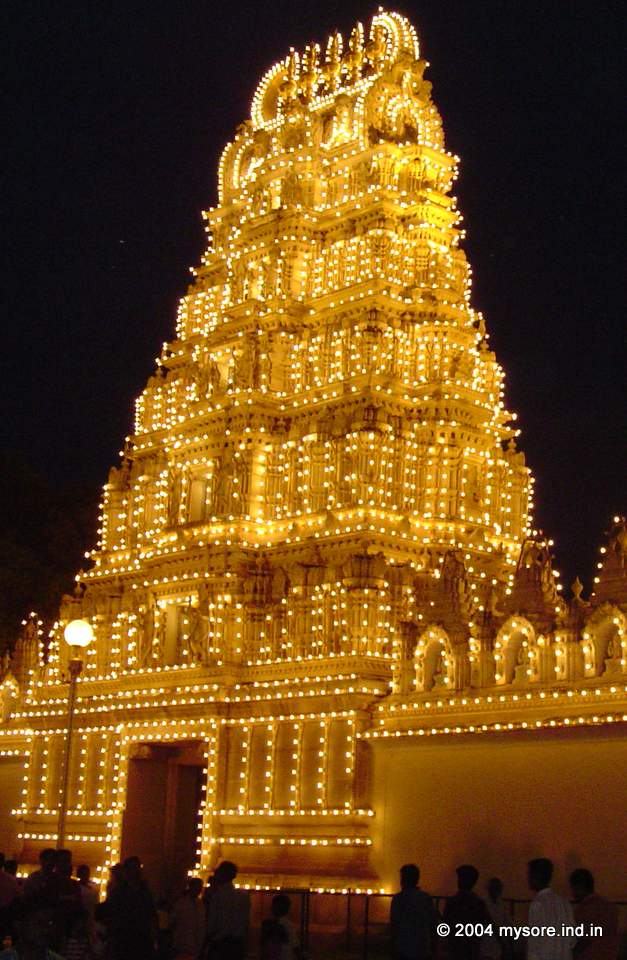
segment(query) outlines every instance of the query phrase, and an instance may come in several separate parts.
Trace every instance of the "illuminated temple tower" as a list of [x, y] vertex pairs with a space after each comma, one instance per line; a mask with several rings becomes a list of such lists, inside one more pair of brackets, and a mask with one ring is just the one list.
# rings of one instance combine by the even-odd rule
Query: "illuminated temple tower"
[[[4, 740], [27, 758], [24, 793], [15, 810], [25, 860], [55, 833], [67, 693], [67, 655], [60, 640], [63, 623], [80, 616], [91, 621], [96, 633], [80, 683], [78, 725], [73, 751], [68, 832], [77, 857], [102, 867], [131, 851], [141, 853], [154, 883], [187, 869], [207, 870], [221, 857], [238, 861], [245, 881], [356, 887], [388, 882], [394, 870], [385, 858], [398, 812], [381, 793], [383, 780], [393, 783], [390, 762], [376, 753], [384, 739], [570, 723], [584, 724], [625, 691], [625, 533], [617, 524], [611, 577], [600, 576], [599, 599], [561, 601], [547, 543], [530, 528], [532, 480], [503, 399], [504, 374], [489, 346], [483, 318], [471, 306], [471, 281], [453, 189], [458, 159], [448, 151], [413, 27], [398, 14], [379, 12], [369, 26], [290, 54], [265, 74], [254, 95], [251, 114], [221, 155], [218, 206], [206, 211], [208, 246], [179, 311], [176, 338], [164, 345], [156, 370], [137, 402], [135, 428], [103, 490], [99, 541], [44, 650], [37, 650], [35, 624], [19, 648], [10, 696], [17, 701]], [[401, 764], [415, 783], [425, 774]]]

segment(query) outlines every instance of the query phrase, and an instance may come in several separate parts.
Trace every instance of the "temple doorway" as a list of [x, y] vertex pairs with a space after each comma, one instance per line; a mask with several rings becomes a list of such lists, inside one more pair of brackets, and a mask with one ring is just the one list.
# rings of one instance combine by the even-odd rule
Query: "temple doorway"
[[152, 743], [136, 745], [129, 758], [126, 803], [123, 821], [121, 859], [134, 855], [140, 857], [148, 883], [157, 897], [175, 898], [181, 893], [189, 870], [194, 868], [197, 858], [196, 850], [201, 811], [202, 791], [204, 775], [204, 745], [198, 741], [179, 742], [170, 744]]

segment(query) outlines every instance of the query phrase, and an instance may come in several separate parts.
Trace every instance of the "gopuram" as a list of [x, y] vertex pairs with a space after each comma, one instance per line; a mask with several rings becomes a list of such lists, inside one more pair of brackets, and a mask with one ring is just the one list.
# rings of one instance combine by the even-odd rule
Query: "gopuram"
[[518, 444], [516, 418], [505, 406], [503, 371], [491, 349], [484, 319], [472, 306], [471, 279], [453, 187], [459, 159], [448, 150], [414, 27], [401, 15], [380, 10], [369, 25], [290, 53], [267, 72], [256, 89], [250, 114], [221, 155], [217, 206], [206, 211], [207, 249], [180, 304], [177, 326], [136, 404], [134, 428], [103, 489], [98, 540], [49, 634], [33, 614], [1, 670], [0, 847], [33, 865], [42, 846], [55, 846], [68, 706], [67, 621], [88, 619], [95, 633], [80, 676], [70, 766], [66, 845], [104, 881], [109, 866], [130, 853], [139, 854], [156, 889], [191, 871], [205, 875], [224, 857], [238, 863], [242, 884], [391, 890], [401, 862], [418, 861], [430, 891], [450, 891], [454, 867], [465, 860], [505, 878], [509, 895], [525, 895], [524, 862], [531, 856], [550, 855], [562, 871], [583, 864], [604, 876], [607, 893], [624, 894], [627, 849], [623, 805], [627, 790], [627, 526], [618, 516], [604, 544], [592, 594], [585, 600], [579, 581], [565, 600], [552, 565], [551, 543], [532, 525], [533, 479]]

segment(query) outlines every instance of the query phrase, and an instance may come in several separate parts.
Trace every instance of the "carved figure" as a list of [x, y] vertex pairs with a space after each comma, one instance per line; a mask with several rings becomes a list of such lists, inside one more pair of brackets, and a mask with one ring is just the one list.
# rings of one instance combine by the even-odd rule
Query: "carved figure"
[[191, 658], [194, 663], [200, 663], [204, 662], [206, 654], [206, 643], [207, 629], [206, 618], [202, 615], [198, 606], [190, 602], [187, 607], [185, 612], [188, 622], [188, 645]]
[[167, 613], [161, 609], [156, 630], [153, 629], [152, 660], [160, 665], [163, 661], [165, 650]]
[[299, 178], [295, 170], [291, 169], [282, 182], [281, 197], [281, 204], [284, 206], [290, 206], [301, 202], [302, 194]]
[[319, 46], [314, 43], [307, 46], [301, 63], [300, 88], [302, 98], [306, 103], [313, 97], [317, 89], [320, 77], [319, 58]]
[[179, 467], [174, 466], [170, 468], [169, 477], [168, 521], [168, 525], [171, 526], [178, 524], [182, 487], [182, 473]]
[[143, 614], [140, 610], [137, 619], [136, 650], [136, 656], [137, 662], [140, 667], [144, 667], [149, 663], [154, 633], [155, 623], [155, 612], [154, 601], [151, 596], [147, 600]]
[[10, 718], [17, 704], [19, 692], [17, 682], [10, 672], [6, 674], [0, 687], [0, 722], [6, 723]]

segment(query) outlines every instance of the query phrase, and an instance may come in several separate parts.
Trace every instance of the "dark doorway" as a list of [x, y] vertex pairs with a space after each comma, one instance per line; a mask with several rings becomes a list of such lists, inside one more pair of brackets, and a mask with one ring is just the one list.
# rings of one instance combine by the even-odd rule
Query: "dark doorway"
[[203, 744], [197, 741], [187, 741], [174, 744], [139, 744], [129, 758], [126, 802], [122, 833], [122, 859], [131, 855], [138, 855], [143, 862], [146, 879], [157, 897], [176, 898], [182, 891], [188, 871], [194, 868], [197, 858], [197, 843], [204, 772]]

